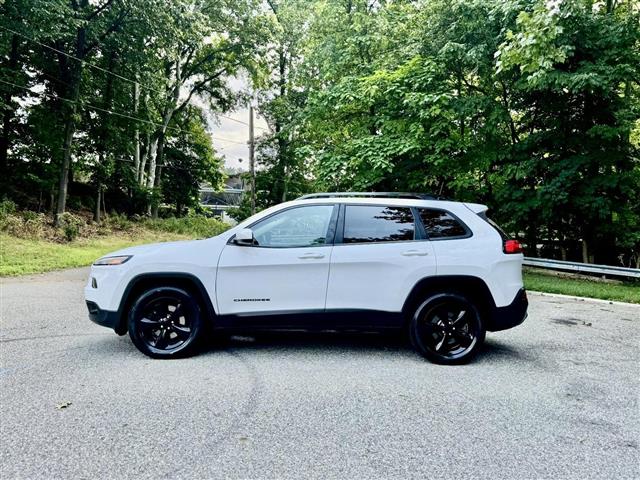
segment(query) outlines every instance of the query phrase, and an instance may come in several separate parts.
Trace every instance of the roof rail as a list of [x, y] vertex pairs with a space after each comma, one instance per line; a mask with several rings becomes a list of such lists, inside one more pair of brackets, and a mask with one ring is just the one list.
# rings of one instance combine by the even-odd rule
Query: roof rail
[[323, 193], [316, 193], [304, 195], [296, 200], [329, 198], [351, 198], [355, 197], [370, 198], [372, 197], [377, 198], [391, 198], [410, 199], [433, 200], [440, 200], [441, 198], [430, 194], [422, 193], [398, 192], [327, 192]]

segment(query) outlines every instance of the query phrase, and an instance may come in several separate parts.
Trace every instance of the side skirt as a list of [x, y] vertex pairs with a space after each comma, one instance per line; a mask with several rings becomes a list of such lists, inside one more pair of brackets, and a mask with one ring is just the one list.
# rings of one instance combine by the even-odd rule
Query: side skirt
[[304, 310], [296, 311], [259, 312], [247, 314], [222, 315], [213, 318], [213, 329], [219, 329], [237, 331], [293, 330], [308, 331], [354, 331], [371, 332], [402, 328], [404, 324], [404, 318], [401, 312], [389, 312], [373, 310]]

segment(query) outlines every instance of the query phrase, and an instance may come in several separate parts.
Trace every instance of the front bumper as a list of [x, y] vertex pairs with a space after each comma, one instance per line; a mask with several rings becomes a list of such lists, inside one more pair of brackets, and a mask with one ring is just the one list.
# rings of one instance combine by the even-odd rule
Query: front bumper
[[103, 310], [94, 302], [87, 300], [86, 302], [89, 313], [90, 320], [99, 325], [110, 328], [120, 334], [120, 317], [119, 312]]
[[487, 331], [499, 331], [509, 329], [521, 324], [527, 318], [528, 301], [525, 289], [523, 288], [519, 290], [511, 304], [503, 307], [496, 307], [493, 312], [487, 326]]

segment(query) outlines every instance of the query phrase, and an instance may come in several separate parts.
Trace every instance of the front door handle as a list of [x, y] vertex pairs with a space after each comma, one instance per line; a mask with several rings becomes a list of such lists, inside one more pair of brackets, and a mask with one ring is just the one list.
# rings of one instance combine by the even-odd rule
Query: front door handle
[[304, 254], [299, 256], [298, 258], [301, 259], [319, 259], [324, 258], [325, 255], [320, 253], [306, 253]]
[[404, 256], [424, 256], [428, 255], [428, 252], [427, 251], [415, 250], [408, 250], [401, 253]]

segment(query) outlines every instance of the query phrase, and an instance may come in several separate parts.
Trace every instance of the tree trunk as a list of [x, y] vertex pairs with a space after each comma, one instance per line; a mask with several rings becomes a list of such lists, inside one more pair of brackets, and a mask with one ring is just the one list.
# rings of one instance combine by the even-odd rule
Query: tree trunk
[[[135, 178], [138, 179], [140, 170], [140, 137], [138, 125], [136, 122], [134, 129], [134, 164]], [[138, 83], [134, 83], [134, 117], [138, 117], [139, 103], [139, 87]]]
[[[3, 101], [5, 105], [3, 111], [2, 131], [0, 135], [0, 170], [4, 179], [8, 178], [8, 153], [10, 142], [10, 137], [11, 121], [13, 118], [15, 110], [13, 106], [12, 97], [12, 93], [9, 85], [3, 86], [6, 90]], [[18, 36], [14, 34], [11, 40], [11, 50], [8, 63], [8, 68], [12, 74], [17, 71], [18, 59], [18, 51], [19, 41]]]
[[93, 217], [94, 222], [99, 223], [101, 220], [101, 198], [102, 186], [98, 184], [96, 202], [94, 210], [94, 219]]
[[154, 200], [152, 204], [151, 212], [151, 216], [153, 219], [157, 219], [159, 210], [160, 198], [159, 194], [161, 183], [161, 174], [162, 166], [161, 164], [157, 166], [156, 182], [154, 188], [155, 192], [154, 193]]
[[585, 263], [590, 263], [589, 261], [588, 248], [588, 243], [587, 241], [584, 237], [582, 240], [582, 262]]
[[[77, 61], [72, 63], [68, 82], [70, 91], [69, 104], [63, 111], [65, 113], [64, 128], [63, 154], [58, 191], [58, 199], [55, 217], [54, 218], [54, 224], [58, 227], [60, 216], [65, 212], [69, 173], [71, 162], [71, 152], [73, 145], [73, 137], [75, 130], [75, 118], [77, 110], [76, 106], [79, 98], [80, 86], [82, 75], [83, 65], [82, 61]], [[84, 27], [78, 29], [76, 39], [76, 56], [81, 60], [84, 58], [85, 50], [86, 32]]]
[[146, 187], [150, 189], [154, 186], [155, 182], [156, 166], [156, 159], [159, 138], [157, 137], [152, 139], [148, 154], [149, 162], [149, 171], [146, 181], [147, 179]]
[[71, 151], [73, 135], [75, 130], [74, 120], [75, 112], [75, 107], [73, 107], [71, 112], [67, 114], [67, 118], [65, 122], [63, 150], [63, 156], [58, 189], [58, 199], [54, 222], [55, 226], [59, 226], [60, 216], [65, 212], [69, 172], [71, 160]]
[[104, 190], [103, 189], [101, 196], [102, 200], [103, 212], [105, 219], [107, 216], [106, 202], [105, 197]]
[[161, 173], [164, 162], [163, 158], [164, 150], [164, 134], [162, 134], [158, 140], [157, 148], [156, 161], [156, 171], [154, 176], [155, 180], [153, 185], [154, 191], [154, 199], [152, 203], [151, 215], [153, 219], [158, 218], [158, 212], [160, 200], [159, 195], [160, 195], [161, 179]]
[[144, 152], [142, 156], [139, 171], [139, 175], [137, 179], [140, 186], [146, 186], [146, 178], [145, 178], [147, 158], [148, 158], [151, 144], [151, 137], [149, 133], [146, 134], [146, 139], [145, 143], [146, 147]]
[[[176, 110], [180, 92], [180, 87], [182, 84], [181, 69], [180, 62], [177, 62], [175, 74], [175, 84], [171, 92], [171, 97], [170, 101], [165, 107], [161, 126], [156, 132], [149, 154], [149, 176], [147, 180], [147, 188], [159, 188], [160, 184], [160, 169], [163, 165], [162, 164], [163, 151], [165, 135], [170, 122]], [[153, 218], [157, 218], [158, 210], [158, 203], [154, 198], [148, 208], [148, 212]]]
[[[282, 187], [281, 198], [282, 202], [286, 201], [287, 191], [287, 142], [282, 136], [282, 126], [281, 119], [277, 118], [275, 126], [275, 130], [278, 137], [278, 145], [279, 167], [281, 174]], [[279, 77], [278, 81], [280, 98], [283, 98], [286, 94], [286, 72], [287, 64], [284, 49], [281, 47], [279, 51]]]
[[[105, 173], [104, 165], [109, 157], [107, 152], [111, 126], [109, 117], [106, 111], [112, 109], [113, 89], [113, 76], [109, 75], [106, 80], [103, 107], [105, 111], [102, 115], [101, 127], [98, 133], [98, 140], [97, 144], [98, 158], [99, 165], [94, 174], [96, 178], [97, 188], [97, 203], [94, 215], [94, 220], [100, 223], [100, 205], [104, 195], [103, 188], [103, 181], [107, 181]], [[115, 59], [115, 52], [111, 51], [109, 55], [109, 59], [107, 67], [108, 71], [112, 71]]]
[[537, 248], [538, 238], [536, 227], [532, 227], [528, 229], [527, 236], [527, 252], [528, 256], [539, 257]]

